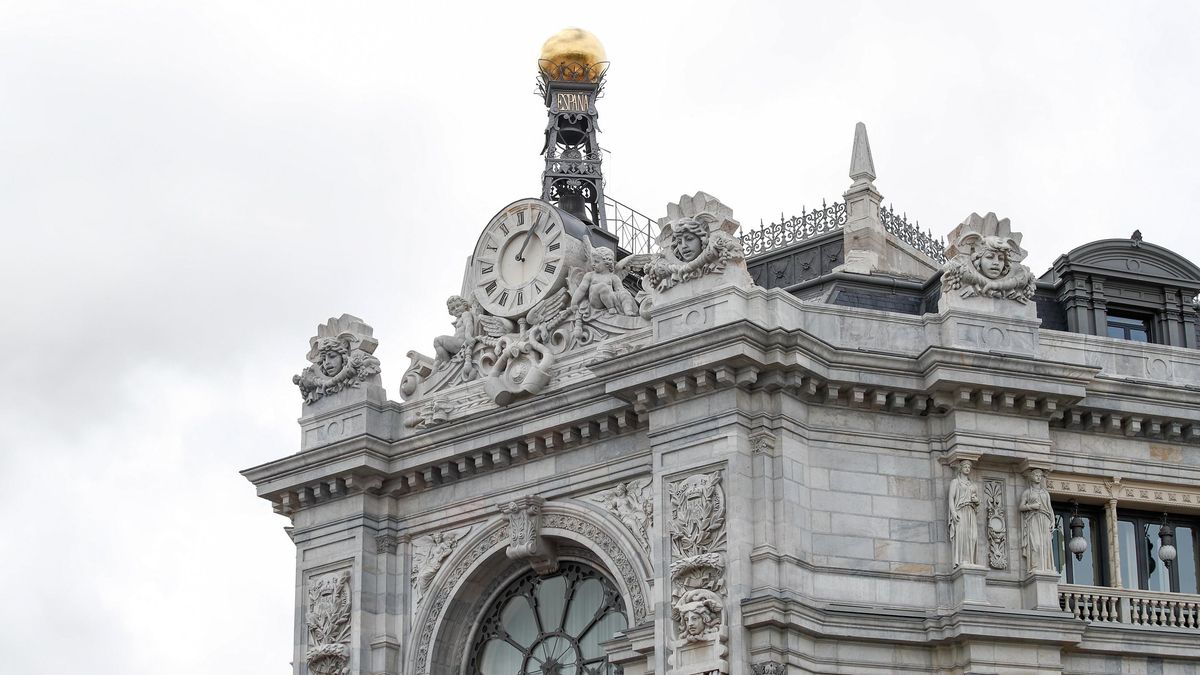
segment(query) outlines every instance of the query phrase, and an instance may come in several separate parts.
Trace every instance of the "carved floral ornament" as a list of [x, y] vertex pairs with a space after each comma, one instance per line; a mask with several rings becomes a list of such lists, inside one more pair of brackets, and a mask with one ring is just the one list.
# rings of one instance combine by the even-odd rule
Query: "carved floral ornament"
[[306, 615], [305, 619], [310, 645], [305, 657], [310, 672], [316, 675], [348, 675], [350, 670], [349, 663], [349, 645], [351, 624], [350, 571], [345, 570], [312, 577], [308, 583]]
[[1024, 304], [1033, 298], [1037, 282], [1028, 267], [1020, 263], [1028, 253], [1020, 247], [1022, 234], [1011, 231], [1009, 219], [998, 219], [993, 212], [983, 217], [973, 213], [948, 235], [951, 243], [946, 252], [947, 262], [943, 268], [942, 287], [943, 294], [955, 293], [964, 299], [977, 296], [1012, 300]]
[[380, 373], [380, 361], [372, 355], [379, 343], [372, 336], [372, 328], [356, 317], [346, 314], [336, 319], [330, 318], [326, 323], [318, 326], [317, 335], [309, 339], [310, 349], [306, 357], [310, 364], [300, 374], [293, 377], [293, 383], [298, 386], [306, 404], [313, 404], [324, 397], [336, 394], [351, 388], [356, 388]]

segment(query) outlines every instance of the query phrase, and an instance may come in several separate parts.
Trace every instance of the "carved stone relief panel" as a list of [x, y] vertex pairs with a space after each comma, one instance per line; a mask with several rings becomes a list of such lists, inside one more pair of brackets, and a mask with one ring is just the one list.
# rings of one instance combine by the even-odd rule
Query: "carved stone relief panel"
[[309, 578], [305, 621], [308, 632], [309, 646], [305, 658], [309, 671], [317, 675], [349, 675], [349, 648], [351, 621], [350, 570], [343, 570]]
[[670, 511], [672, 617], [676, 635], [671, 661], [673, 674], [723, 672], [728, 670], [724, 608], [726, 592], [724, 575], [726, 564], [726, 501], [723, 486], [723, 471], [717, 471], [691, 475], [667, 484], [667, 494]]
[[413, 560], [411, 577], [414, 611], [419, 607], [429, 589], [433, 579], [453, 552], [458, 542], [471, 532], [472, 527], [468, 527], [425, 535], [415, 538], [412, 543], [412, 552]]
[[986, 512], [986, 528], [988, 543], [988, 565], [993, 569], [1002, 570], [1008, 568], [1007, 527], [1004, 493], [1005, 485], [1003, 480], [998, 478], [989, 478], [984, 481], [984, 501]]
[[636, 538], [645, 553], [650, 554], [650, 531], [653, 525], [653, 505], [650, 488], [651, 478], [646, 478], [619, 484], [615, 487], [590, 496], [591, 500], [602, 504], [608, 512], [625, 526]]

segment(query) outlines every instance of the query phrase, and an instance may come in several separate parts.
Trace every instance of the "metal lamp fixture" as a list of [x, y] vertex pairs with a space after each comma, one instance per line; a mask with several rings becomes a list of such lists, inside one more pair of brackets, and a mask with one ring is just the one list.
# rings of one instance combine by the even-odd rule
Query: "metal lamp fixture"
[[1072, 516], [1069, 525], [1071, 537], [1068, 543], [1068, 548], [1075, 556], [1077, 560], [1082, 560], [1084, 554], [1088, 548], [1088, 541], [1082, 536], [1085, 526], [1083, 520], [1078, 514], [1078, 501], [1072, 500]]
[[1174, 527], [1167, 522], [1167, 514], [1163, 513], [1162, 521], [1159, 530], [1160, 544], [1158, 552], [1159, 557], [1169, 569], [1177, 556], [1177, 551], [1175, 545]]

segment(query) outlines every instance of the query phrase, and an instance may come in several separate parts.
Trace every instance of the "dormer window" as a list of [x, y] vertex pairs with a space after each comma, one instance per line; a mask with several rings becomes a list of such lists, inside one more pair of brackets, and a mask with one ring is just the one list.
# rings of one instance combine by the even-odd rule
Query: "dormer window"
[[1107, 315], [1107, 336], [1109, 337], [1141, 342], [1152, 342], [1151, 323], [1150, 316], [1127, 313], [1110, 312]]

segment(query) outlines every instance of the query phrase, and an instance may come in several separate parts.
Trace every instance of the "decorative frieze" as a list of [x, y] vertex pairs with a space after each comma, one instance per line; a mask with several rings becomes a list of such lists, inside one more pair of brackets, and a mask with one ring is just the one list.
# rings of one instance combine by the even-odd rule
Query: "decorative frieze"
[[349, 659], [349, 647], [351, 624], [350, 570], [343, 570], [310, 578], [308, 583], [306, 615], [305, 619], [309, 640], [309, 648], [305, 656], [309, 671], [315, 675], [348, 675], [350, 670]]
[[1116, 498], [1121, 505], [1146, 507], [1155, 510], [1172, 510], [1193, 511], [1200, 510], [1200, 487], [1177, 485], [1166, 487], [1159, 484], [1108, 477], [1057, 474], [1047, 479], [1047, 490], [1054, 498], [1091, 500], [1097, 502]]
[[988, 566], [993, 569], [1002, 570], [1008, 568], [1007, 522], [1004, 497], [1005, 491], [1004, 480], [996, 478], [992, 478], [984, 480], [984, 504], [986, 512], [986, 529], [988, 544]]
[[753, 675], [787, 675], [787, 669], [785, 664], [775, 661], [770, 661], [753, 664], [752, 671]]

